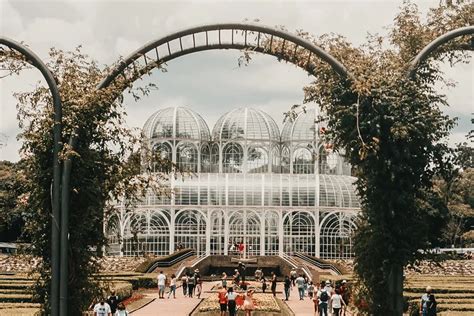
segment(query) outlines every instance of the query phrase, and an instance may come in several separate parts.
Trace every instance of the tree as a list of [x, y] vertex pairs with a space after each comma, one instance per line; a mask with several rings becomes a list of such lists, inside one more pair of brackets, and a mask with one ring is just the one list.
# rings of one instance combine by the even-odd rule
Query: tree
[[22, 162], [14, 163], [7, 161], [0, 161], [0, 240], [5, 241], [16, 241], [22, 237], [27, 239], [27, 236], [22, 235], [23, 228], [25, 224], [25, 215], [26, 211], [24, 203], [28, 197], [28, 192], [26, 176], [22, 169]]
[[[474, 168], [469, 168], [460, 171], [456, 178], [453, 179], [451, 183], [442, 180], [438, 185], [441, 191], [448, 195], [444, 198], [446, 199], [449, 211], [449, 218], [443, 230], [443, 237], [446, 247], [456, 246], [455, 247], [459, 246], [463, 247], [463, 241], [471, 241], [470, 236], [472, 228], [474, 225]], [[449, 186], [449, 190], [445, 189]], [[465, 234], [466, 238], [463, 237]]]
[[[167, 161], [144, 151], [138, 152], [143, 145], [140, 133], [125, 127], [122, 92], [125, 88], [136, 100], [149, 93], [154, 88], [153, 84], [135, 88], [130, 85], [138, 75], [131, 71], [124, 71], [124, 76], [108, 88], [97, 91], [96, 86], [111, 68], [99, 68], [97, 63], [81, 53], [80, 47], [71, 53], [51, 48], [47, 65], [55, 76], [63, 103], [63, 144], [67, 144], [71, 134], [76, 136], [75, 146], [63, 145], [60, 159], [73, 158], [73, 165], [71, 177], [69, 248], [69, 285], [68, 306], [70, 315], [81, 315], [96, 297], [102, 295], [100, 286], [94, 276], [100, 271], [97, 260], [106, 241], [103, 231], [104, 212], [109, 204], [122, 198], [132, 201], [139, 199], [149, 189], [158, 189], [164, 174], [149, 174], [153, 158], [158, 165]], [[50, 192], [52, 173], [52, 100], [48, 89], [39, 82], [33, 90], [14, 94], [18, 100], [18, 116], [20, 120], [23, 159], [21, 169], [26, 180], [29, 193], [22, 202], [27, 206], [25, 230], [30, 237], [32, 254], [43, 258], [37, 270], [39, 276], [34, 287], [35, 299], [42, 303], [43, 314], [49, 314], [50, 264], [51, 197]], [[10, 69], [13, 74], [28, 66], [27, 61], [8, 50], [0, 50], [0, 62], [4, 69]]]
[[[452, 41], [435, 51], [419, 68], [414, 78], [407, 78], [407, 70], [412, 59], [432, 40], [452, 29], [474, 24], [474, 7], [468, 3], [442, 5], [431, 10], [425, 20], [421, 18], [416, 5], [406, 2], [395, 19], [388, 36], [369, 35], [367, 43], [359, 47], [354, 47], [343, 37], [336, 35], [324, 35], [316, 39], [304, 32], [300, 34], [320, 46], [345, 65], [353, 77], [343, 78], [336, 75], [330, 66], [319, 60], [311, 60], [316, 66], [315, 81], [305, 88], [305, 102], [317, 102], [326, 113], [327, 130], [325, 134], [336, 150], [343, 150], [347, 159], [354, 167], [358, 179], [356, 183], [362, 210], [355, 239], [355, 272], [366, 288], [362, 291], [368, 301], [366, 312], [371, 315], [402, 315], [403, 267], [421, 257], [420, 249], [430, 248], [440, 237], [435, 228], [441, 226], [448, 211], [440, 193], [433, 190], [434, 176], [448, 167], [443, 162], [443, 157], [451, 153], [444, 141], [455, 122], [442, 113], [441, 107], [447, 105], [446, 97], [434, 90], [434, 82], [444, 79], [438, 61], [447, 61], [452, 64], [468, 61], [469, 56], [463, 51], [470, 39], [465, 37]], [[273, 46], [275, 51], [292, 57], [290, 49], [285, 50], [283, 42]]]

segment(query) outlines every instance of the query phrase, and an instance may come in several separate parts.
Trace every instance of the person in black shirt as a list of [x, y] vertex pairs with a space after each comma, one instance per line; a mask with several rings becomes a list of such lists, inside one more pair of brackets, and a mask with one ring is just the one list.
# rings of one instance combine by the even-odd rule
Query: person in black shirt
[[292, 284], [292, 282], [288, 276], [285, 276], [284, 283], [285, 300], [288, 301], [290, 294], [290, 288]]
[[110, 296], [108, 297], [107, 302], [109, 305], [111, 309], [112, 315], [115, 315], [116, 310], [119, 302], [119, 298], [115, 293], [115, 291], [112, 291]]
[[271, 291], [274, 297], [276, 297], [276, 290], [277, 282], [277, 278], [274, 272], [271, 272]]

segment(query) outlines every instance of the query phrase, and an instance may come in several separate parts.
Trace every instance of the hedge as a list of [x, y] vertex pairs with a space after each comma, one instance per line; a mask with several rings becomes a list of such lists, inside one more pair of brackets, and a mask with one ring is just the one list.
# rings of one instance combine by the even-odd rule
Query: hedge
[[12, 294], [0, 294], [0, 302], [20, 303], [25, 302], [31, 302], [32, 298], [32, 295], [30, 294], [19, 294], [16, 293]]

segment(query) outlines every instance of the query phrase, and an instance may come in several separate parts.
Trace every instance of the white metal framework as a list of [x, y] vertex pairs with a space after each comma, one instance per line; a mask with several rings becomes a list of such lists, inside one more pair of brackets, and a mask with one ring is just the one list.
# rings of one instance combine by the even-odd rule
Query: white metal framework
[[109, 253], [127, 256], [145, 252], [161, 255], [168, 254], [181, 246], [195, 249], [198, 254], [228, 254], [232, 243], [244, 242], [246, 255], [282, 255], [286, 253], [301, 252], [324, 258], [348, 258], [352, 256], [352, 234], [355, 228], [354, 221], [360, 206], [354, 187], [355, 178], [350, 176], [350, 167], [341, 156], [330, 151], [320, 138], [321, 127], [315, 120], [317, 114], [314, 109], [301, 113], [293, 122], [286, 122], [281, 137], [274, 119], [264, 112], [249, 108], [242, 108], [231, 111], [220, 118], [213, 129], [212, 138], [207, 125], [200, 115], [185, 107], [164, 108], [153, 114], [144, 126], [144, 134], [148, 137], [150, 147], [175, 162], [182, 168], [193, 172], [170, 177], [168, 183], [170, 195], [157, 195], [151, 191], [130, 209], [123, 200], [117, 204], [114, 211], [106, 220], [106, 233], [109, 239]]

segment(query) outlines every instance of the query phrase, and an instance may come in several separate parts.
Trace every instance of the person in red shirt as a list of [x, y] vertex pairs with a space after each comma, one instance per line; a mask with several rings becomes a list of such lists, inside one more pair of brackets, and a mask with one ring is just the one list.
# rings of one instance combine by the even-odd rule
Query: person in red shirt
[[244, 251], [245, 247], [243, 243], [244, 242], [240, 242], [239, 247], [239, 251], [241, 259], [243, 256]]
[[225, 316], [227, 311], [227, 305], [228, 301], [227, 296], [227, 290], [220, 285], [218, 287], [219, 291], [218, 292], [218, 296], [220, 307], [220, 314], [221, 316]]

